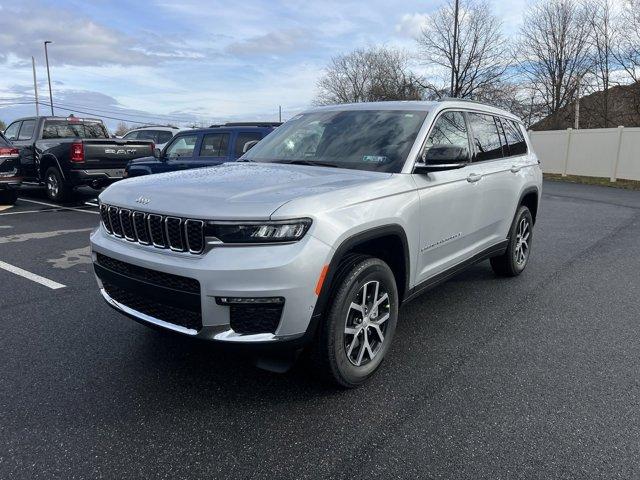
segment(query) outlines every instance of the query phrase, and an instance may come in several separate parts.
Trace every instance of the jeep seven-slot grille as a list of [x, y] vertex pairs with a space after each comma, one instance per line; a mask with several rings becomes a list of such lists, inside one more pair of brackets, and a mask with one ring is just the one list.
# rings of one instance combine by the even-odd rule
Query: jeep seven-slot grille
[[168, 249], [179, 252], [189, 252], [193, 254], [200, 254], [204, 251], [205, 243], [204, 234], [205, 222], [201, 220], [181, 218], [137, 211], [101, 204], [100, 209], [101, 221], [106, 231], [111, 235], [144, 245], [152, 245], [158, 248]]

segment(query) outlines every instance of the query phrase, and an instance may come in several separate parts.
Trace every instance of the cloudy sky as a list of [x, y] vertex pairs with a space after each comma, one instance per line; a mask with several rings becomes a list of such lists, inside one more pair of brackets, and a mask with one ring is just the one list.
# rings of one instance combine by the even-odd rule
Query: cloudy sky
[[[34, 114], [33, 97], [31, 56], [35, 57], [41, 100], [48, 101], [43, 46], [44, 39], [53, 41], [49, 51], [55, 103], [68, 109], [60, 112], [66, 114], [72, 109], [115, 118], [108, 123], [113, 127], [117, 118], [153, 123], [163, 121], [179, 124], [231, 120], [277, 119], [278, 105], [282, 105], [285, 118], [310, 105], [316, 93], [316, 82], [330, 58], [358, 47], [382, 44], [415, 51], [414, 38], [426, 16], [442, 4], [442, 0], [402, 1], [376, 0], [242, 0], [164, 0], [144, 1], [96, 0], [91, 2], [70, 0], [23, 0], [16, 2], [0, 1], [0, 119], [7, 122], [19, 116]], [[493, 0], [494, 11], [503, 19], [506, 36], [514, 33], [521, 20], [525, 0]]]

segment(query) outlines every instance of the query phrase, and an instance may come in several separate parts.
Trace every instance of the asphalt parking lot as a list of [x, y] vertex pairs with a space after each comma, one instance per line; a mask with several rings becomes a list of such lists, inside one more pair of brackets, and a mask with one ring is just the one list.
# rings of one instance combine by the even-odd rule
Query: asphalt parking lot
[[[90, 190], [64, 209], [51, 207], [38, 190], [27, 191], [15, 207], [0, 212], [0, 322], [0, 479], [187, 478], [491, 478], [639, 478], [640, 465], [640, 192], [546, 181], [534, 242], [533, 256], [526, 272], [516, 279], [496, 279], [486, 261], [403, 307], [392, 351], [380, 372], [364, 387], [350, 391], [336, 390], [318, 382], [301, 366], [282, 376], [258, 370], [247, 360], [193, 341], [150, 330], [113, 312], [102, 302], [94, 282], [87, 244], [89, 231], [98, 224], [97, 208], [84, 204], [96, 195]], [[9, 272], [7, 265], [38, 276], [31, 279]]]

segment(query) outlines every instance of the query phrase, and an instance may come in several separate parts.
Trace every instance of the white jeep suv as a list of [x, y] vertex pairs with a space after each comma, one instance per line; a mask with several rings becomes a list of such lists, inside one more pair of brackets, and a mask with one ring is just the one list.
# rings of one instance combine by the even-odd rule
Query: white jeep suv
[[476, 262], [489, 258], [496, 275], [515, 276], [524, 270], [530, 257], [533, 231], [541, 193], [542, 173], [522, 123], [508, 112], [473, 102], [449, 100], [438, 102], [389, 102], [331, 106], [310, 110], [291, 119], [235, 162], [214, 167], [129, 179], [110, 186], [100, 196], [101, 226], [91, 234], [92, 254], [100, 291], [110, 306], [141, 323], [208, 340], [293, 351], [309, 346], [320, 371], [344, 386], [358, 386], [376, 371], [391, 346], [401, 304]]

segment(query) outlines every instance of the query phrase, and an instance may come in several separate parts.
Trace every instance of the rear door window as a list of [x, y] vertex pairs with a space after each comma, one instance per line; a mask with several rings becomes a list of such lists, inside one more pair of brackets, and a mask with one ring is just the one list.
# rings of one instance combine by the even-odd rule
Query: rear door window
[[134, 140], [138, 138], [138, 131], [132, 131], [123, 136], [123, 139], [128, 140]]
[[474, 136], [475, 161], [483, 161], [502, 158], [503, 154], [502, 148], [502, 144], [496, 121], [492, 115], [469, 113], [468, 118]]
[[227, 155], [230, 133], [214, 133], [212, 134], [206, 134], [203, 139], [200, 151], [200, 156], [205, 157], [222, 157]]
[[7, 139], [12, 140], [17, 140], [20, 127], [22, 123], [23, 122], [19, 121], [13, 123], [6, 129], [4, 133]]
[[236, 141], [235, 152], [235, 156], [239, 157], [246, 153], [245, 149], [245, 145], [250, 142], [258, 141], [262, 139], [262, 134], [258, 132], [242, 132], [237, 135]]
[[173, 136], [174, 135], [170, 132], [166, 131], [158, 131], [157, 139], [156, 143], [161, 144], [163, 144], [169, 142]]
[[502, 119], [502, 125], [503, 125], [509, 150], [509, 155], [512, 156], [525, 155], [527, 152], [527, 145], [521, 130], [515, 122], [511, 120]]
[[25, 120], [22, 124], [18, 137], [18, 140], [29, 140], [32, 138], [35, 126], [35, 120]]

